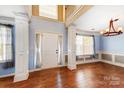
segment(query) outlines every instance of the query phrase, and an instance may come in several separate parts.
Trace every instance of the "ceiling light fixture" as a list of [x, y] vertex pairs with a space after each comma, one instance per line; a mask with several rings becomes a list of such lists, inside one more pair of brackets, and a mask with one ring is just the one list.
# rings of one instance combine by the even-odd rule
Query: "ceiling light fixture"
[[122, 27], [118, 27], [116, 30], [113, 24], [113, 22], [115, 22], [119, 20], [120, 19], [113, 19], [115, 20], [111, 19], [109, 25], [109, 29], [108, 27], [105, 31], [101, 31], [100, 34], [102, 34], [104, 36], [112, 36], [119, 35], [123, 33], [122, 31]]

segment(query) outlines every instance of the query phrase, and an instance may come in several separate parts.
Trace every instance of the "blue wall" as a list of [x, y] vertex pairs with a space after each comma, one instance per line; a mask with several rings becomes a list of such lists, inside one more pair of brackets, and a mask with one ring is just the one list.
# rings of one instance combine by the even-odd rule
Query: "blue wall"
[[100, 50], [105, 52], [118, 53], [124, 53], [124, 34], [121, 35], [108, 37], [101, 36], [100, 41]]
[[10, 68], [6, 69], [3, 68], [3, 64], [1, 62], [0, 67], [0, 76], [5, 75], [7, 75], [15, 72], [15, 67]]
[[100, 35], [95, 35], [95, 51], [97, 54], [100, 50]]

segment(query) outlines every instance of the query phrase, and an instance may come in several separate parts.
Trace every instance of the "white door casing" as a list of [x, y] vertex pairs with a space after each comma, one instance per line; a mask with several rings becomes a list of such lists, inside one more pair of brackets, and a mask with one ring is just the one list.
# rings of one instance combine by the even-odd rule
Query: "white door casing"
[[28, 23], [28, 19], [27, 15], [22, 14], [18, 13], [16, 13], [15, 16], [15, 73], [14, 82], [16, 82], [28, 79], [29, 74], [28, 67], [28, 61], [29, 63], [28, 59], [29, 61], [28, 56], [29, 45], [28, 34], [29, 36], [28, 31], [29, 31], [28, 27], [29, 27]]

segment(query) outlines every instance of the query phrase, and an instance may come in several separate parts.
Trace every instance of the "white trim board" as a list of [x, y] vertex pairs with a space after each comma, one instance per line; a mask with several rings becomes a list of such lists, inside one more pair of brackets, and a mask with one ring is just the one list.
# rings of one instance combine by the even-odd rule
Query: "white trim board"
[[117, 53], [105, 52], [100, 52], [100, 56], [103, 54], [110, 54], [112, 57], [112, 61], [102, 60], [104, 59], [100, 58], [100, 61], [106, 63], [111, 64], [117, 66], [124, 67], [124, 63], [120, 63], [115, 61], [115, 55], [122, 56], [124, 56], [124, 53]]
[[101, 61], [101, 62], [110, 64], [115, 66], [124, 67], [124, 64], [119, 63], [115, 62], [114, 63], [110, 61], [102, 60]]
[[83, 61], [78, 61], [77, 60], [76, 65], [82, 64], [93, 63], [100, 62], [100, 60], [99, 59], [95, 59], [95, 60]]
[[11, 74], [5, 75], [0, 76], [0, 78], [3, 78], [13, 76], [16, 74], [12, 73]]

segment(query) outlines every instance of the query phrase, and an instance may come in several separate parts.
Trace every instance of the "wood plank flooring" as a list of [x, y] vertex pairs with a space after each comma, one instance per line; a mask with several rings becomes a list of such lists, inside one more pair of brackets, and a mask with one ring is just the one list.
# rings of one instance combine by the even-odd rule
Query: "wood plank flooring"
[[119, 88], [120, 86], [120, 88], [124, 87], [124, 68], [100, 62], [95, 62], [97, 63], [94, 63], [78, 65], [78, 68], [75, 70], [71, 71], [69, 70], [65, 67], [51, 69], [39, 71], [31, 73], [30, 74], [29, 79], [21, 82], [15, 83], [12, 82], [12, 79], [13, 77], [4, 78], [0, 79], [0, 87], [3, 88], [85, 88], [83, 87], [89, 88], [87, 87], [94, 88], [110, 88], [114, 87]]

